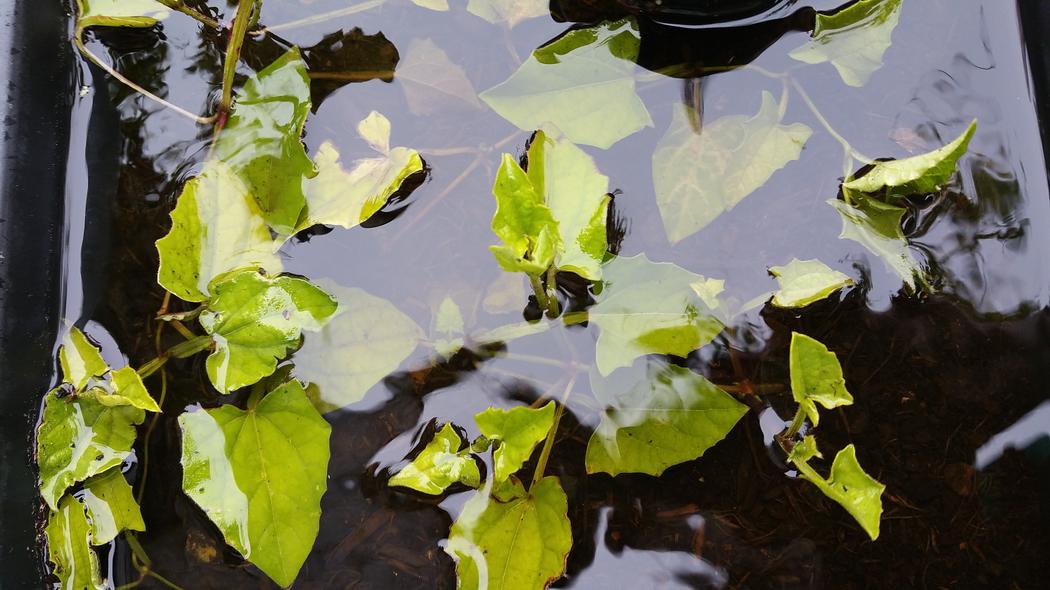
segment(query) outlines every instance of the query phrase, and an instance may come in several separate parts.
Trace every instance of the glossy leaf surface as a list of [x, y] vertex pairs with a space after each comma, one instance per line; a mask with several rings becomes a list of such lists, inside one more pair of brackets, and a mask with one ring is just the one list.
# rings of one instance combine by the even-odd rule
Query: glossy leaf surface
[[851, 444], [840, 451], [833, 460], [829, 478], [823, 478], [806, 462], [813, 456], [820, 456], [813, 437], [807, 437], [789, 456], [789, 460], [798, 467], [801, 477], [812, 483], [826, 496], [839, 504], [848, 511], [862, 527], [872, 540], [877, 539], [880, 533], [880, 525], [882, 510], [881, 496], [886, 487], [864, 471], [857, 460], [855, 447]]
[[653, 181], [660, 212], [669, 241], [675, 243], [703, 229], [723, 212], [731, 209], [771, 179], [774, 173], [799, 157], [812, 132], [810, 128], [800, 123], [782, 125], [783, 114], [770, 92], [763, 92], [761, 106], [756, 116], [728, 115], [704, 126], [702, 133], [698, 133], [689, 120], [688, 107], [677, 104], [670, 128], [659, 142], [652, 156]]
[[106, 472], [87, 481], [82, 495], [80, 499], [89, 517], [91, 541], [94, 546], [103, 545], [114, 540], [119, 533], [126, 530], [145, 531], [146, 529], [138, 504], [134, 498], [131, 487], [119, 469], [111, 469]]
[[132, 406], [149, 412], [161, 412], [160, 408], [147, 390], [139, 374], [131, 367], [124, 367], [110, 372], [110, 383], [113, 391], [105, 395], [99, 395], [95, 398], [104, 405], [111, 406]]
[[790, 351], [790, 374], [793, 397], [803, 410], [814, 426], [819, 425], [819, 414], [816, 403], [827, 409], [853, 404], [853, 397], [846, 389], [842, 370], [836, 355], [820, 342], [806, 335], [794, 332], [792, 336]]
[[500, 115], [523, 130], [530, 131], [552, 125], [573, 142], [606, 148], [652, 123], [649, 113], [635, 91], [634, 70], [640, 44], [639, 37], [634, 20], [626, 19], [589, 28], [573, 30], [548, 45], [536, 50], [508, 80], [482, 93], [481, 98]]
[[98, 348], [90, 342], [84, 333], [73, 325], [63, 338], [63, 342], [59, 350], [59, 359], [63, 377], [63, 383], [69, 383], [78, 391], [83, 391], [93, 377], [99, 377], [105, 374], [109, 369]]
[[586, 453], [587, 473], [643, 473], [659, 476], [669, 467], [697, 458], [724, 438], [746, 412], [747, 408], [702, 376], [680, 367], [659, 362], [653, 362], [616, 372], [606, 380], [592, 374], [592, 385], [597, 397], [610, 405], [602, 415], [601, 423], [591, 436]]
[[153, 0], [76, 0], [79, 10], [77, 22], [78, 28], [97, 26], [135, 27], [139, 28], [150, 27], [170, 15], [170, 9]]
[[780, 287], [773, 297], [772, 303], [778, 307], [791, 308], [800, 308], [825, 298], [842, 288], [855, 283], [850, 277], [829, 267], [819, 260], [804, 260], [792, 259], [787, 265], [770, 267], [768, 272], [775, 277]]
[[446, 110], [478, 110], [482, 108], [474, 87], [463, 68], [453, 62], [443, 50], [430, 39], [412, 41], [397, 68], [395, 76], [402, 86], [410, 111], [417, 116], [426, 116]]
[[492, 222], [492, 230], [504, 243], [500, 246], [491, 246], [490, 249], [503, 270], [510, 272], [522, 272], [532, 275], [539, 275], [550, 267], [560, 247], [560, 236], [558, 226], [549, 207], [545, 204], [543, 195], [511, 155], [504, 153], [493, 190], [497, 203], [497, 209]]
[[108, 587], [103, 582], [99, 570], [99, 560], [89, 544], [89, 526], [83, 506], [70, 495], [65, 495], [56, 509], [50, 513], [45, 531], [50, 562], [54, 565], [54, 574], [59, 579], [58, 590], [101, 590]]
[[861, 177], [844, 183], [844, 187], [851, 190], [869, 193], [887, 189], [891, 195], [905, 195], [929, 193], [940, 189], [954, 174], [958, 160], [967, 151], [970, 141], [976, 132], [977, 122], [975, 119], [960, 136], [942, 148], [923, 154], [903, 159], [876, 163], [870, 171]]
[[902, 0], [861, 0], [831, 15], [818, 13], [816, 17], [816, 25], [809, 43], [789, 53], [792, 58], [810, 64], [831, 63], [848, 86], [863, 87], [874, 72], [881, 68], [883, 55], [891, 45], [893, 32], [899, 22]]
[[473, 488], [479, 487], [481, 480], [480, 472], [469, 448], [463, 449], [463, 441], [450, 423], [444, 426], [425, 447], [418, 456], [389, 479], [389, 485], [410, 488], [426, 494], [438, 495], [457, 482]]
[[548, 0], [468, 0], [467, 10], [473, 14], [493, 24], [504, 24], [510, 28], [527, 19], [549, 15]]
[[541, 408], [515, 407], [508, 410], [490, 408], [476, 415], [475, 420], [481, 433], [489, 439], [499, 441], [499, 445], [494, 452], [494, 468], [493, 479], [497, 485], [507, 481], [514, 473], [518, 471], [531, 456], [536, 446], [547, 438], [553, 424], [556, 403], [550, 402]]
[[302, 330], [320, 330], [336, 310], [337, 304], [329, 295], [306, 280], [289, 276], [267, 277], [253, 270], [241, 270], [219, 278], [211, 287], [212, 295], [206, 311], [200, 315], [200, 324], [213, 339], [216, 347], [207, 360], [207, 371], [212, 384], [223, 394], [239, 388], [252, 384], [274, 372], [278, 360], [284, 358], [288, 351], [298, 346]]
[[906, 212], [905, 208], [856, 193], [851, 193], [852, 204], [836, 199], [828, 201], [838, 212], [842, 219], [841, 239], [846, 239], [859, 243], [882, 260], [888, 269], [898, 275], [909, 289], [914, 289], [917, 283], [926, 284], [926, 274], [923, 268], [913, 255], [902, 229], [902, 219]]
[[331, 427], [312, 406], [300, 384], [293, 381], [279, 387], [267, 395], [253, 408], [242, 410], [232, 405], [186, 413], [178, 418], [183, 437], [182, 459], [183, 489], [217, 526], [229, 544], [281, 586], [289, 587], [295, 579], [314, 543], [319, 527], [321, 497], [326, 491]]

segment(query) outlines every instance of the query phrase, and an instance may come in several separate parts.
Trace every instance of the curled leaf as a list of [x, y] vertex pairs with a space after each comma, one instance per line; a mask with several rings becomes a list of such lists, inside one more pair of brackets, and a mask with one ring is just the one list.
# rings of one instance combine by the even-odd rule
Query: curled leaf
[[457, 433], [451, 423], [445, 425], [413, 460], [390, 478], [388, 485], [410, 488], [427, 494], [436, 495], [443, 493], [449, 486], [459, 483], [475, 488], [481, 484], [480, 472], [469, 447], [463, 448], [463, 441]]
[[475, 420], [482, 435], [491, 440], [499, 441], [499, 446], [494, 452], [494, 469], [493, 478], [497, 485], [508, 481], [511, 475], [518, 471], [531, 456], [537, 444], [545, 440], [552, 429], [556, 403], [550, 402], [541, 408], [515, 407], [508, 410], [490, 408], [476, 415]]
[[890, 195], [905, 195], [929, 193], [937, 190], [951, 178], [955, 171], [958, 160], [966, 151], [978, 125], [975, 119], [960, 136], [948, 144], [934, 151], [899, 160], [877, 162], [871, 170], [862, 176], [844, 183], [846, 189], [868, 193], [888, 189]]
[[780, 288], [773, 296], [772, 302], [775, 306], [787, 308], [800, 308], [825, 298], [840, 289], [854, 283], [850, 277], [829, 267], [819, 260], [803, 260], [794, 259], [786, 265], [770, 267], [768, 272], [777, 279]]
[[852, 444], [839, 451], [832, 464], [829, 477], [825, 478], [819, 475], [807, 462], [811, 457], [820, 455], [813, 437], [808, 437], [795, 447], [800, 451], [791, 453], [789, 460], [798, 467], [801, 476], [815, 485], [825, 496], [841, 505], [861, 526], [873, 541], [880, 535], [880, 525], [882, 510], [881, 496], [886, 487], [866, 473], [857, 461], [855, 448]]

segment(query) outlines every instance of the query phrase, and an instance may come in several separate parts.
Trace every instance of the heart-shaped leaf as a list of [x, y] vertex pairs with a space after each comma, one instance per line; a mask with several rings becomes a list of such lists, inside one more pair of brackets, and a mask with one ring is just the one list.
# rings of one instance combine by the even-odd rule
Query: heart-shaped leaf
[[822, 477], [807, 463], [813, 456], [820, 457], [814, 437], [807, 436], [804, 441], [796, 445], [789, 457], [789, 461], [798, 467], [801, 477], [812, 483], [827, 497], [835, 501], [848, 511], [862, 527], [872, 540], [876, 540], [880, 533], [880, 525], [882, 510], [881, 496], [886, 487], [866, 473], [861, 467], [856, 457], [856, 450], [852, 444], [839, 451], [832, 464], [829, 478]]

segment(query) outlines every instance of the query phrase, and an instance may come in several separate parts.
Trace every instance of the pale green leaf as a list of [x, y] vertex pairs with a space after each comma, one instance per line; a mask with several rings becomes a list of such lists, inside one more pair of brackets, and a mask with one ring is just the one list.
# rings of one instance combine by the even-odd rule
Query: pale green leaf
[[825, 479], [806, 463], [808, 459], [807, 454], [820, 456], [816, 449], [816, 444], [812, 437], [806, 437], [806, 441], [797, 445], [812, 453], [793, 453], [789, 458], [797, 466], [802, 477], [816, 486], [826, 496], [839, 504], [848, 511], [861, 526], [873, 541], [880, 535], [880, 523], [882, 511], [881, 496], [886, 487], [864, 471], [857, 460], [855, 447], [851, 444], [840, 451], [833, 461], [829, 478]]
[[200, 324], [213, 339], [216, 347], [207, 360], [206, 367], [211, 382], [221, 393], [228, 393], [238, 388], [253, 384], [274, 372], [278, 360], [283, 359], [289, 350], [299, 346], [301, 330], [320, 330], [336, 310], [337, 304], [328, 294], [304, 279], [287, 276], [270, 278], [252, 270], [241, 270], [221, 277], [211, 285], [212, 294], [207, 310], [200, 315]]
[[326, 490], [331, 427], [312, 406], [300, 384], [293, 381], [279, 387], [267, 395], [253, 408], [242, 410], [232, 405], [186, 413], [178, 417], [183, 437], [182, 449], [183, 489], [204, 511], [220, 530], [228, 543], [283, 588], [291, 585], [312, 548], [319, 529], [321, 499]]
[[94, 546], [103, 545], [114, 540], [119, 533], [126, 530], [146, 531], [138, 503], [134, 499], [131, 487], [119, 469], [111, 469], [106, 472], [90, 479], [85, 484], [84, 492], [80, 499], [89, 517], [91, 541]]
[[[603, 287], [589, 311], [589, 319], [602, 330], [597, 342], [596, 361], [601, 374], [606, 376], [618, 367], [630, 366], [637, 357], [653, 353], [670, 354], [683, 357], [714, 339], [723, 330], [726, 319], [721, 308], [713, 308], [710, 304], [721, 290], [721, 283], [690, 272], [670, 263], [654, 263], [643, 255], [632, 257], [617, 257], [603, 266]], [[694, 289], [694, 285], [702, 285], [703, 297]]]
[[395, 77], [402, 87], [410, 110], [413, 114], [420, 116], [432, 115], [447, 109], [462, 110], [476, 110], [481, 108], [475, 89], [463, 68], [453, 62], [443, 50], [429, 39], [415, 39], [410, 43], [406, 52], [397, 65]]
[[50, 513], [45, 531], [49, 560], [54, 566], [54, 574], [60, 580], [56, 590], [102, 590], [108, 587], [102, 580], [99, 570], [99, 560], [89, 543], [89, 526], [83, 506], [69, 494], [62, 498], [58, 508]]
[[493, 480], [497, 485], [507, 481], [514, 473], [518, 471], [531, 456], [537, 444], [545, 440], [553, 425], [555, 410], [555, 402], [550, 402], [541, 408], [515, 407], [508, 410], [489, 408], [474, 417], [482, 435], [492, 440], [499, 441], [499, 445], [494, 454], [494, 467]]
[[314, 176], [315, 170], [301, 141], [305, 121], [311, 107], [310, 83], [305, 64], [297, 48], [293, 48], [257, 74], [250, 77], [238, 94], [232, 114], [214, 146], [214, 157], [226, 163], [243, 178], [249, 193], [256, 201], [265, 220], [278, 234], [292, 233], [306, 201], [303, 192], [303, 177]]
[[144, 421], [145, 411], [132, 406], [107, 406], [98, 402], [93, 395], [59, 397], [56, 389], [45, 396], [43, 413], [37, 436], [37, 458], [39, 470], [41, 495], [52, 510], [57, 509], [59, 499], [70, 486], [120, 465], [130, 454], [137, 433], [135, 427]]
[[899, 276], [910, 289], [914, 289], [917, 281], [923, 285], [927, 285], [926, 272], [915, 258], [903, 233], [901, 223], [907, 209], [859, 194], [850, 194], [852, 204], [836, 199], [828, 201], [838, 212], [842, 218], [841, 239], [847, 239], [858, 243], [883, 260], [887, 268]]
[[390, 478], [389, 485], [410, 488], [427, 494], [438, 495], [442, 493], [452, 484], [460, 483], [476, 489], [481, 483], [480, 472], [469, 448], [463, 448], [463, 441], [450, 423], [445, 425], [413, 460]]
[[459, 351], [465, 342], [463, 338], [465, 327], [463, 318], [460, 308], [451, 297], [446, 296], [439, 305], [433, 321], [432, 332], [434, 336], [433, 343], [439, 355], [447, 360]]
[[550, 267], [560, 247], [559, 229], [551, 211], [544, 201], [543, 195], [510, 154], [504, 154], [493, 189], [497, 204], [497, 210], [492, 222], [492, 230], [502, 240], [503, 245], [490, 247], [500, 266], [508, 272], [524, 272], [531, 275], [539, 275]]
[[592, 387], [599, 398], [612, 403], [602, 415], [601, 422], [590, 438], [586, 452], [586, 468], [588, 473], [643, 473], [659, 476], [669, 467], [698, 458], [708, 449], [723, 439], [747, 411], [747, 407], [703, 377], [684, 368], [654, 361], [641, 367], [614, 373], [608, 380], [592, 375]]
[[93, 377], [99, 377], [105, 374], [109, 369], [98, 348], [75, 326], [71, 326], [64, 338], [59, 351], [59, 358], [63, 376], [63, 383], [69, 383], [78, 391], [83, 391]]
[[846, 389], [842, 369], [836, 355], [820, 342], [803, 334], [793, 332], [790, 349], [789, 358], [791, 385], [794, 399], [802, 408], [814, 426], [819, 424], [819, 414], [816, 403], [827, 409], [853, 404], [853, 397]]
[[535, 51], [509, 79], [481, 94], [481, 98], [500, 115], [523, 130], [530, 131], [552, 125], [573, 142], [606, 148], [652, 123], [649, 113], [635, 91], [634, 68], [640, 44], [639, 35], [633, 20], [626, 19], [589, 28], [572, 30], [550, 44]]
[[687, 105], [676, 105], [671, 125], [657, 145], [652, 157], [652, 172], [657, 201], [668, 239], [675, 243], [703, 229], [722, 213], [731, 209], [770, 180], [774, 173], [798, 158], [812, 131], [804, 123], [782, 124], [783, 115], [772, 94], [763, 91], [761, 107], [756, 115], [728, 115], [704, 126], [701, 134], [690, 124]]
[[829, 267], [819, 260], [804, 260], [792, 259], [787, 265], [770, 267], [768, 272], [776, 278], [780, 288], [773, 296], [772, 302], [775, 306], [787, 308], [800, 308], [825, 298], [842, 288], [855, 283], [850, 277]]
[[418, 6], [437, 11], [448, 11], [449, 7], [448, 0], [412, 0], [412, 2]]
[[390, 151], [391, 124], [388, 118], [377, 111], [373, 111], [357, 125], [358, 134], [376, 151], [385, 154]]
[[487, 287], [482, 304], [483, 309], [488, 313], [493, 314], [520, 313], [527, 303], [527, 298], [525, 291], [524, 277], [515, 273], [501, 273]]
[[557, 477], [544, 477], [525, 494], [523, 489], [512, 499], [505, 502], [478, 492], [467, 502], [451, 529], [446, 551], [457, 561], [458, 589], [463, 590], [537, 590], [546, 588], [563, 574], [572, 542], [570, 523], [567, 516], [567, 499]]
[[843, 186], [848, 189], [861, 192], [870, 193], [889, 188], [889, 195], [905, 195], [929, 193], [940, 189], [954, 174], [958, 160], [966, 152], [977, 127], [977, 120], [974, 119], [963, 134], [942, 148], [923, 154], [904, 159], [875, 163], [874, 167], [862, 177], [848, 181]]
[[864, 86], [874, 72], [881, 68], [883, 55], [891, 45], [893, 32], [899, 22], [902, 0], [861, 0], [831, 15], [817, 13], [816, 24], [811, 40], [805, 45], [791, 52], [790, 57], [809, 64], [818, 64], [830, 61], [846, 84], [855, 87]]
[[281, 261], [274, 253], [275, 245], [265, 222], [243, 181], [229, 166], [219, 161], [213, 160], [206, 164], [201, 174], [186, 184], [171, 215], [172, 227], [168, 234], [156, 242], [160, 260], [158, 284], [185, 301], [199, 302], [207, 300], [209, 282], [223, 273], [242, 267], [260, 267], [271, 273], [280, 273]]
[[493, 24], [498, 24], [502, 23], [511, 28], [523, 21], [532, 18], [549, 15], [548, 0], [468, 0], [467, 11]]
[[387, 301], [356, 288], [345, 288], [329, 283], [322, 283], [323, 287], [337, 299], [339, 307], [337, 312], [320, 332], [305, 334], [303, 347], [295, 354], [293, 374], [299, 379], [316, 385], [318, 392], [316, 402], [323, 411], [329, 411], [349, 405], [362, 399], [369, 389], [396, 369], [415, 349], [423, 336], [423, 331], [415, 322]]
[[77, 0], [79, 10], [77, 21], [77, 28], [84, 28], [94, 26], [107, 26], [140, 28], [151, 27], [167, 17], [171, 10], [154, 0]]
[[139, 374], [131, 367], [124, 367], [110, 373], [110, 386], [113, 391], [94, 397], [102, 404], [108, 406], [132, 406], [149, 412], [161, 412], [160, 408], [147, 390]]

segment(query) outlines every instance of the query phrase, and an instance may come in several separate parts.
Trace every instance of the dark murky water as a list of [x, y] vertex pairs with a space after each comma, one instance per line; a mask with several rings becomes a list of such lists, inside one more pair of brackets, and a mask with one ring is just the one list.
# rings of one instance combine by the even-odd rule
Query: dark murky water
[[[844, 271], [856, 265], [869, 281], [798, 316], [780, 311], [752, 312], [733, 334], [693, 354], [685, 364], [720, 383], [787, 384], [786, 358], [791, 329], [817, 336], [839, 355], [857, 403], [820, 426], [829, 449], [855, 442], [865, 469], [887, 485], [881, 538], [872, 544], [841, 509], [787, 476], [764, 443], [783, 423], [772, 410], [749, 413], [726, 440], [695, 462], [672, 468], [662, 478], [585, 476], [582, 455], [597, 416], [586, 395], [572, 396], [550, 466], [569, 494], [574, 545], [561, 587], [716, 588], [1036, 588], [1045, 583], [1050, 539], [1045, 500], [1050, 489], [1050, 431], [1045, 384], [1050, 382], [1050, 243], [1050, 205], [1044, 161], [1014, 6], [998, 0], [907, 0], [884, 66], [864, 89], [845, 88], [830, 65], [793, 70], [828, 119], [861, 153], [895, 157], [940, 146], [976, 116], [981, 123], [956, 186], [914, 209], [907, 227], [943, 284], [939, 294], [922, 301], [898, 294], [901, 280], [858, 244], [838, 239], [842, 222], [826, 201], [838, 191], [842, 150], [799, 100], [790, 102], [785, 120], [804, 122], [817, 131], [797, 161], [709, 227], [672, 247], [665, 237], [652, 190], [649, 157], [688, 85], [702, 93], [705, 119], [756, 111], [762, 89], [779, 94], [780, 82], [746, 70], [711, 75], [695, 82], [643, 73], [638, 89], [655, 123], [606, 151], [586, 148], [612, 183], [624, 254], [640, 253], [727, 281], [728, 294], [745, 301], [770, 288], [765, 268], [795, 258], [818, 258]], [[468, 328], [496, 327], [521, 318], [527, 290], [501, 314], [482, 302], [501, 273], [487, 249], [494, 203], [490, 190], [500, 151], [521, 152], [528, 137], [493, 112], [451, 100], [414, 115], [404, 82], [389, 75], [392, 58], [427, 38], [462, 66], [478, 92], [505, 80], [524, 56], [568, 27], [548, 19], [528, 20], [507, 33], [461, 10], [437, 14], [394, 0], [380, 8], [281, 31], [246, 48], [247, 63], [262, 66], [290, 43], [311, 49], [306, 56], [367, 81], [315, 86], [315, 111], [304, 139], [310, 151], [332, 139], [347, 158], [362, 156], [353, 126], [371, 110], [380, 110], [393, 121], [393, 143], [420, 149], [430, 169], [423, 185], [368, 224], [284, 248], [287, 271], [364, 288], [393, 302], [423, 326], [431, 324], [431, 309], [448, 293], [463, 307]], [[328, 417], [333, 424], [331, 477], [316, 545], [296, 588], [454, 588], [454, 566], [439, 546], [464, 499], [454, 495], [440, 504], [386, 489], [383, 474], [412, 448], [420, 429], [432, 418], [464, 424], [485, 407], [534, 400], [564, 376], [562, 368], [463, 354], [435, 368], [421, 349], [360, 404]], [[71, 215], [66, 316], [91, 318], [88, 333], [103, 344], [118, 342], [136, 365], [153, 357], [152, 335], [141, 330], [161, 302], [153, 241], [165, 233], [180, 185], [200, 168], [209, 140], [193, 124], [112, 84], [89, 88], [73, 126], [83, 132], [94, 95], [111, 92], [120, 120], [119, 176], [111, 226], [84, 226], [83, 205]], [[162, 418], [138, 459], [149, 463], [144, 509], [149, 533], [140, 537], [156, 571], [188, 588], [270, 588], [269, 580], [242, 562], [180, 488], [178, 431], [173, 418]], [[108, 31], [92, 43], [130, 77], [166, 89], [168, 99], [193, 111], [206, 111], [219, 86], [222, 40], [200, 35], [187, 19], [169, 18], [162, 34]], [[589, 361], [596, 330], [578, 327], [514, 341], [508, 351]], [[262, 21], [281, 24], [347, 5], [334, 0], [269, 1]], [[184, 362], [169, 384], [169, 408], [208, 396], [201, 367]], [[786, 53], [805, 42], [805, 32], [786, 32], [753, 62], [777, 72], [797, 65]], [[135, 579], [125, 548], [117, 546], [108, 565], [117, 581]], [[323, 51], [337, 39], [373, 61], [342, 61]], [[787, 388], [756, 403], [790, 415]], [[101, 232], [102, 249], [75, 256], [90, 231]], [[705, 44], [705, 32], [693, 31], [691, 43]], [[70, 201], [83, 204], [83, 183]]]

